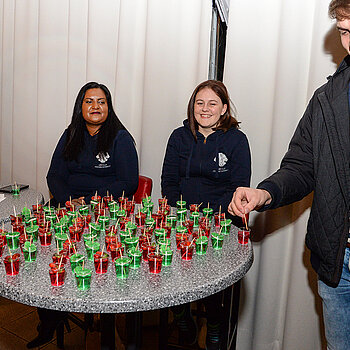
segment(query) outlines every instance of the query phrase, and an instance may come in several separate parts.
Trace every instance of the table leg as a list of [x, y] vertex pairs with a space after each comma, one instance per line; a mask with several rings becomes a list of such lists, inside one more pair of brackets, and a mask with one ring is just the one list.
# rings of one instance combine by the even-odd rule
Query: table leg
[[115, 350], [115, 314], [105, 313], [101, 313], [100, 315], [101, 327], [101, 350]]
[[142, 312], [134, 312], [132, 313], [127, 313], [126, 316], [127, 339], [127, 345], [126, 349], [129, 350], [136, 350], [141, 349], [142, 341]]
[[160, 350], [164, 350], [168, 349], [168, 308], [162, 308], [161, 310], [160, 308], [160, 313], [159, 332], [159, 342], [158, 349]]

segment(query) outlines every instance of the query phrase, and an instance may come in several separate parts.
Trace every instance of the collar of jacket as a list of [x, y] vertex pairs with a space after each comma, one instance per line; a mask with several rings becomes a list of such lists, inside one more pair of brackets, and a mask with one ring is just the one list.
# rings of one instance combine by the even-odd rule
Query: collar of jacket
[[[349, 168], [350, 156], [350, 125], [349, 120], [350, 116], [349, 109], [349, 93], [350, 71], [350, 56], [347, 56], [334, 74], [329, 80], [324, 89], [318, 95], [318, 100], [319, 100], [323, 110], [324, 121], [329, 135], [330, 144], [335, 155], [334, 160], [337, 172], [340, 176], [338, 178], [345, 201], [349, 206], [350, 182], [350, 172]], [[344, 111], [348, 112], [344, 115]]]

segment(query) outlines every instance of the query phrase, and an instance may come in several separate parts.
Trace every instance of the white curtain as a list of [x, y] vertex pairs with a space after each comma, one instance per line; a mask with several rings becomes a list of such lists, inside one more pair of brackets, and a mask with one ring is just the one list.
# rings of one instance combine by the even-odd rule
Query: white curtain
[[[295, 128], [316, 88], [326, 82], [326, 77], [334, 72], [345, 53], [341, 46], [333, 21], [328, 18], [328, 0], [252, 0], [231, 0], [224, 80], [237, 107], [242, 129], [249, 138], [252, 153], [253, 187], [278, 168]], [[307, 220], [312, 199], [311, 194], [301, 202], [263, 214], [252, 214], [250, 223], [253, 227], [255, 262], [243, 281], [239, 323], [237, 350], [296, 350], [321, 349], [324, 345], [321, 303], [317, 293], [317, 277], [309, 262], [309, 252], [304, 244]]]
[[134, 137], [139, 155], [141, 174], [151, 177], [154, 182], [153, 198], [160, 197], [160, 173], [167, 140], [172, 130], [181, 125], [186, 116], [187, 103], [194, 87], [200, 82], [207, 79], [211, 15], [211, 0], [4, 0], [0, 0], [1, 33], [0, 38], [0, 102], [1, 106], [0, 155], [0, 183], [27, 183], [44, 194], [48, 199], [48, 191], [45, 179], [52, 153], [60, 136], [70, 121], [76, 95], [83, 84], [92, 80], [103, 83], [110, 89], [114, 100], [114, 106], [118, 116]]

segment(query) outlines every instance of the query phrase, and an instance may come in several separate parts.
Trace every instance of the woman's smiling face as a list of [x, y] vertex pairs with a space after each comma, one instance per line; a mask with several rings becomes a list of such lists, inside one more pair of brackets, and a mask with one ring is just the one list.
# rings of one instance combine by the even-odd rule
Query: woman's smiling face
[[86, 91], [83, 101], [82, 106], [82, 114], [87, 126], [95, 126], [102, 125], [106, 120], [108, 116], [108, 106], [105, 94], [103, 90], [99, 88], [94, 88]]

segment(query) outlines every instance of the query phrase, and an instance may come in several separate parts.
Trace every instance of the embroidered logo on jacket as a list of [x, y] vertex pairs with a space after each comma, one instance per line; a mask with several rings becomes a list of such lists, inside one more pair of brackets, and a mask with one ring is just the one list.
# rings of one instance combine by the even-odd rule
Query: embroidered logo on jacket
[[[225, 172], [229, 170], [225, 167], [225, 166], [228, 160], [227, 156], [223, 153], [219, 152], [221, 153], [218, 153], [218, 163], [219, 167], [218, 172]], [[216, 158], [215, 156], [214, 161], [217, 162], [217, 157]]]
[[95, 168], [108, 168], [112, 165], [104, 164], [105, 163], [106, 163], [110, 157], [111, 156], [107, 153], [109, 152], [99, 152], [96, 156], [97, 159], [101, 164], [96, 165]]

